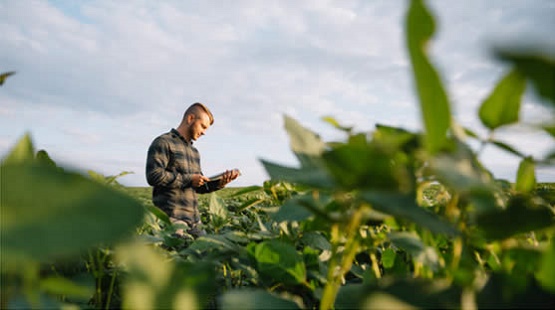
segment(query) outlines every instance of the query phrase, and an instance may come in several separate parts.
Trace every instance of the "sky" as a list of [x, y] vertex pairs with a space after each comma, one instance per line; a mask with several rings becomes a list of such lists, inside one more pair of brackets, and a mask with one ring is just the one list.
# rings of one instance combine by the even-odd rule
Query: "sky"
[[[283, 124], [283, 115], [289, 115], [328, 141], [345, 138], [342, 134], [321, 119], [331, 115], [341, 124], [361, 132], [373, 130], [377, 123], [419, 131], [422, 127], [404, 36], [404, 19], [408, 1], [394, 0], [325, 0], [147, 1], [0, 0], [0, 72], [16, 71], [0, 89], [0, 155], [6, 154], [25, 133], [30, 133], [37, 149], [45, 149], [59, 165], [83, 171], [90, 169], [105, 175], [116, 175], [125, 171], [133, 172], [117, 180], [126, 186], [147, 186], [144, 173], [147, 149], [155, 137], [178, 126], [185, 109], [194, 102], [202, 102], [212, 110], [216, 122], [195, 145], [201, 153], [204, 175], [211, 175], [230, 168], [239, 168], [243, 174], [229, 186], [261, 185], [268, 177], [259, 159], [290, 166], [296, 165]], [[548, 55], [555, 56], [555, 0], [489, 0], [443, 1], [426, 1], [439, 26], [429, 47], [430, 56], [447, 90], [455, 120], [484, 136], [488, 133], [478, 119], [478, 107], [508, 69], [507, 65], [492, 57], [492, 47], [516, 44], [540, 45]], [[541, 157], [554, 149], [552, 137], [530, 129], [530, 125], [555, 120], [555, 115], [530, 88], [523, 97], [521, 119], [528, 126], [512, 126], [499, 130], [495, 137], [528, 155]], [[519, 158], [488, 146], [478, 157], [497, 178], [515, 180]], [[555, 182], [555, 167], [541, 167], [536, 170], [538, 182]]]

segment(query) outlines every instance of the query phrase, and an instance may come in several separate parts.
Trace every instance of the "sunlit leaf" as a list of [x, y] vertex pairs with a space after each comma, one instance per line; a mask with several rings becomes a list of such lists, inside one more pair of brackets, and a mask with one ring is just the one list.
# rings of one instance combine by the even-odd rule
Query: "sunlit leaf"
[[326, 116], [322, 118], [322, 120], [330, 124], [337, 129], [338, 129], [347, 133], [349, 133], [351, 132], [353, 128], [352, 127], [348, 127], [342, 126], [334, 117], [328, 116]]
[[208, 209], [208, 213], [212, 218], [216, 217], [227, 221], [229, 217], [229, 213], [225, 207], [223, 202], [221, 198], [218, 197], [215, 193], [211, 193], [210, 196], [209, 204]]
[[289, 136], [291, 149], [300, 161], [302, 167], [310, 167], [319, 166], [318, 162], [318, 158], [325, 149], [325, 144], [317, 134], [301, 125], [301, 124], [289, 116], [285, 115], [284, 118], [284, 126]]
[[23, 137], [19, 139], [17, 143], [13, 146], [6, 156], [2, 160], [2, 164], [8, 164], [28, 162], [32, 162], [35, 158], [33, 142], [31, 137], [29, 133], [26, 133]]
[[426, 134], [425, 139], [426, 148], [430, 153], [434, 154], [449, 146], [447, 132], [450, 126], [451, 116], [450, 108], [447, 96], [439, 76], [435, 69], [428, 59], [426, 48], [431, 38], [435, 31], [435, 23], [432, 16], [421, 0], [415, 0], [410, 2], [410, 6], [406, 19], [406, 38], [412, 66], [417, 93], [419, 98], [422, 117]]
[[261, 276], [271, 283], [282, 283], [286, 285], [295, 285], [304, 283], [306, 278], [306, 271], [302, 255], [296, 251], [295, 247], [289, 244], [275, 240], [268, 241], [264, 241], [256, 246], [254, 255], [257, 263], [257, 268]]
[[519, 119], [519, 115], [521, 102], [521, 98], [524, 92], [526, 84], [525, 77], [515, 70], [513, 70], [505, 75], [498, 83], [491, 94], [483, 101], [479, 110], [479, 116], [483, 124], [490, 129], [495, 129], [501, 126], [511, 124], [517, 122]]
[[396, 253], [393, 249], [389, 248], [387, 248], [382, 252], [381, 259], [382, 264], [384, 268], [389, 268], [393, 267], [395, 261]]
[[528, 193], [535, 189], [536, 185], [535, 169], [535, 165], [533, 159], [529, 157], [527, 157], [520, 162], [517, 174], [515, 188], [519, 191], [524, 193]]

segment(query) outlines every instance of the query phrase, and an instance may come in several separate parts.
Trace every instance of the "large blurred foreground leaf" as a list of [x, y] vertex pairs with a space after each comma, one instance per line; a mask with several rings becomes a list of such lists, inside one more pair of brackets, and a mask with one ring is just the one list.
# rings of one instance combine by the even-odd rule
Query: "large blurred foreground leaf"
[[242, 309], [246, 310], [263, 309], [301, 309], [295, 302], [281, 298], [264, 290], [233, 290], [224, 294], [221, 299], [221, 305], [222, 309], [227, 310]]
[[46, 259], [60, 255], [75, 253], [94, 245], [116, 241], [131, 231], [142, 221], [144, 209], [139, 202], [122, 193], [93, 181], [79, 174], [59, 170], [54, 167], [35, 164], [11, 164], [1, 166], [2, 176], [0, 181], [2, 193], [1, 208], [2, 212], [1, 223], [2, 247], [3, 259], [14, 260], [19, 258]]
[[449, 102], [438, 73], [427, 58], [426, 47], [435, 30], [435, 25], [434, 20], [422, 1], [411, 1], [406, 20], [406, 25], [407, 43], [413, 70], [417, 93], [419, 98], [424, 125], [426, 131], [425, 140], [427, 149], [430, 153], [434, 154], [448, 146], [447, 132], [450, 126], [451, 120], [451, 116]]
[[526, 82], [525, 78], [517, 70], [513, 70], [503, 77], [489, 96], [482, 104], [479, 111], [480, 118], [483, 124], [490, 129], [495, 129], [501, 126], [510, 124], [518, 121], [522, 94], [524, 93]]
[[555, 59], [548, 57], [543, 53], [531, 50], [515, 50], [504, 50], [496, 51], [496, 55], [497, 57], [513, 64], [516, 70], [517, 70], [530, 81], [540, 96], [551, 101], [551, 105], [555, 108]]
[[343, 286], [340, 291], [335, 305], [337, 309], [461, 309], [460, 303], [462, 291], [459, 287], [453, 286], [446, 286], [446, 282], [437, 280], [413, 279], [388, 279], [380, 284], [353, 284]]
[[125, 273], [125, 280], [123, 284], [123, 308], [130, 309], [195, 309], [206, 308], [209, 302], [215, 298], [215, 274], [214, 267], [211, 262], [198, 262], [194, 264], [184, 262], [169, 260], [162, 250], [139, 243], [122, 245], [116, 249], [117, 260], [121, 265]]
[[506, 210], [502, 210], [498, 209], [480, 214], [477, 219], [477, 224], [485, 233], [487, 237], [493, 240], [500, 240], [520, 233], [524, 233], [536, 230], [544, 229], [550, 227], [555, 227], [555, 216], [552, 210], [544, 205], [535, 205], [534, 201], [528, 196], [521, 195], [510, 198]]

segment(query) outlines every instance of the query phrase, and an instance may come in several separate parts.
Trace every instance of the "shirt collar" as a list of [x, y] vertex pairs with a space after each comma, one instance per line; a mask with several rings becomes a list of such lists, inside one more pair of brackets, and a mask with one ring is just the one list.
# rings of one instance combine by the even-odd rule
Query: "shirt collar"
[[188, 141], [174, 128], [172, 128], [171, 131], [171, 133], [175, 135], [183, 141], [184, 143], [188, 145], [192, 145], [193, 143], [193, 141]]

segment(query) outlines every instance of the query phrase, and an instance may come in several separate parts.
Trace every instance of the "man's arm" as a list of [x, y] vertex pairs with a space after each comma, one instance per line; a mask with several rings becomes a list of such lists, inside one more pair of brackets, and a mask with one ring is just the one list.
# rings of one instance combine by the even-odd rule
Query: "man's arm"
[[196, 188], [197, 193], [209, 193], [223, 188], [230, 182], [235, 179], [240, 175], [240, 172], [237, 168], [232, 170], [227, 170], [218, 178], [214, 180], [206, 182], [203, 186]]
[[170, 148], [168, 142], [160, 138], [156, 138], [152, 143], [148, 150], [146, 168], [146, 176], [148, 184], [152, 186], [160, 186], [172, 188], [185, 187], [191, 184], [191, 177], [189, 176], [178, 173], [167, 168], [170, 161]]

